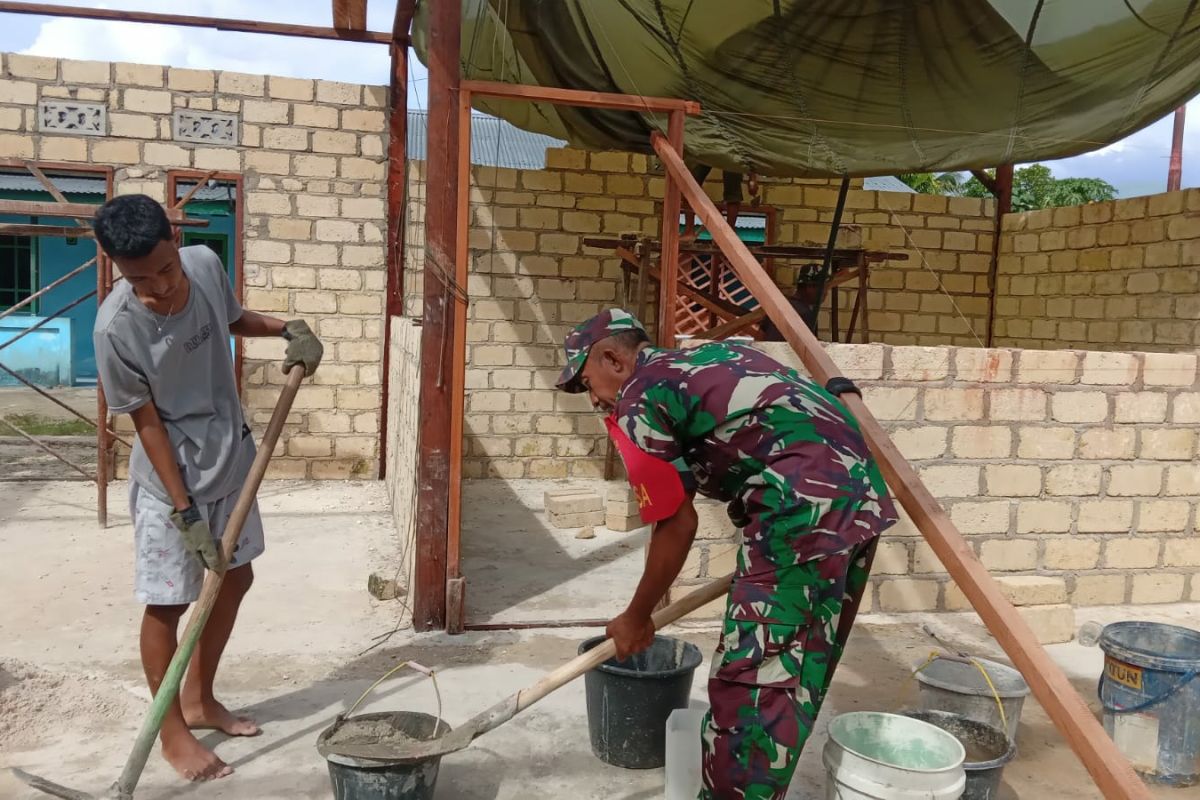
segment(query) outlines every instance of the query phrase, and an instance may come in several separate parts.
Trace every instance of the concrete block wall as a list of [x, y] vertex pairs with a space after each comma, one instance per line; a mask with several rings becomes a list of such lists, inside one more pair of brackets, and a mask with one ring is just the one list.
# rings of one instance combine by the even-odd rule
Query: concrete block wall
[[1046, 349], [1071, 348], [1114, 350], [1187, 351], [1200, 344], [1200, 188], [1073, 207], [1006, 215], [1003, 222], [995, 341], [1006, 346]]
[[[642, 155], [562, 149], [548, 151], [545, 170], [519, 170], [478, 167], [472, 168], [468, 340], [466, 477], [535, 478], [594, 477], [601, 473], [607, 441], [599, 418], [584, 398], [559, 395], [552, 387], [563, 360], [561, 344], [572, 326], [620, 300], [621, 263], [611, 252], [584, 247], [583, 238], [634, 233], [659, 236], [663, 179], [651, 160]], [[872, 328], [875, 337], [900, 343], [974, 343], [986, 314], [986, 300], [978, 296], [986, 281], [992, 229], [990, 202], [862, 190], [858, 180], [848, 194], [846, 220], [839, 245], [905, 251], [910, 259], [876, 266], [872, 280]], [[836, 182], [823, 179], [765, 179], [762, 188], [763, 202], [776, 207], [780, 243], [825, 244], [837, 195]], [[405, 278], [406, 314], [420, 316], [424, 260], [425, 164], [415, 161], [409, 168]], [[781, 263], [775, 280], [790, 288], [795, 273]], [[715, 199], [722, 192], [718, 174], [706, 187]]]
[[[417, 493], [416, 471], [418, 455], [420, 356], [420, 327], [410, 318], [394, 317], [391, 324], [390, 351], [388, 382], [389, 399], [385, 482], [391, 501], [396, 530], [400, 541], [400, 553], [405, 562], [400, 565], [407, 574], [415, 560], [415, 516]], [[406, 580], [405, 585], [411, 587], [411, 582]]]
[[[247, 308], [285, 318], [304, 317], [324, 340], [327, 349], [319, 374], [301, 388], [269, 474], [274, 477], [363, 478], [377, 474], [384, 285], [386, 88], [382, 87], [147, 65], [67, 60], [5, 54], [0, 55], [0, 157], [113, 166], [117, 193], [144, 193], [166, 202], [167, 172], [173, 169], [217, 170], [241, 173], [244, 181], [244, 300]], [[253, 425], [265, 425], [278, 396], [283, 345], [279, 341], [247, 340], [243, 377], [243, 400]], [[104, 104], [108, 120], [105, 136], [41, 131], [36, 116], [41, 100], [72, 100]], [[198, 143], [173, 140], [172, 115], [178, 109], [238, 115], [236, 144]]]
[[[1197, 454], [1200, 395], [1196, 354], [1137, 353], [829, 345], [830, 356], [863, 388], [867, 403], [991, 571], [1000, 576], [1040, 575], [1059, 580], [1068, 600], [1075, 605], [1136, 604], [1200, 600], [1200, 540], [1195, 537], [1200, 488]], [[872, 607], [885, 611], [962, 610], [967, 602], [906, 516], [882, 539], [869, 596]], [[763, 344], [768, 353], [798, 368], [798, 360], [786, 345]]]

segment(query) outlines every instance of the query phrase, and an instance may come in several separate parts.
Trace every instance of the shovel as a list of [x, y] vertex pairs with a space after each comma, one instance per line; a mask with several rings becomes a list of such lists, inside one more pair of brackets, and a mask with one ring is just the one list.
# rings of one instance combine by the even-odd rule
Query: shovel
[[[331, 755], [378, 760], [393, 763], [411, 763], [437, 758], [466, 748], [473, 740], [503, 724], [547, 695], [617, 655], [614, 642], [609, 638], [603, 644], [585, 652], [548, 674], [535, 684], [519, 691], [477, 715], [452, 731], [429, 740], [406, 740], [399, 744], [393, 741], [385, 743], [330, 743], [330, 739], [344, 720], [339, 719], [319, 737], [318, 752], [327, 758]], [[654, 613], [652, 619], [656, 629], [660, 629], [727, 593], [732, 579], [730, 575], [715, 580]]]
[[[206, 571], [201, 593], [191, 614], [179, 645], [172, 658], [119, 778], [112, 786], [107, 797], [117, 800], [131, 800], [167, 711], [176, 698], [187, 667], [214, 605], [224, 577], [224, 571]], [[231, 559], [243, 526], [252, 506], [286, 419], [305, 373], [303, 366], [297, 365], [290, 370], [254, 461], [223, 533], [221, 544], [225, 564]], [[12, 774], [32, 787], [65, 800], [97, 800], [94, 795], [64, 787], [13, 767]]]

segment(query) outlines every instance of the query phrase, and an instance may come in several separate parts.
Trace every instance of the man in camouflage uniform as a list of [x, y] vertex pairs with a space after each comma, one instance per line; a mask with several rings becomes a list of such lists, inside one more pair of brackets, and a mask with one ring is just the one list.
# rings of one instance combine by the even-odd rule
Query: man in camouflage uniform
[[713, 341], [685, 351], [650, 347], [643, 326], [628, 313], [613, 308], [578, 326], [566, 339], [567, 364], [557, 384], [564, 392], [588, 393], [597, 409], [612, 415], [617, 426], [642, 452], [678, 467], [686, 498], [674, 513], [656, 524], [642, 578], [628, 608], [607, 626], [621, 658], [649, 646], [655, 635], [650, 613], [680, 572], [696, 531], [697, 520], [691, 499], [695, 492], [727, 502], [731, 518], [744, 532], [709, 685], [710, 707], [703, 729], [703, 799], [782, 800], [841, 656], [868, 577], [878, 535], [896, 521], [895, 507], [855, 422], [835, 396], [752, 347]]

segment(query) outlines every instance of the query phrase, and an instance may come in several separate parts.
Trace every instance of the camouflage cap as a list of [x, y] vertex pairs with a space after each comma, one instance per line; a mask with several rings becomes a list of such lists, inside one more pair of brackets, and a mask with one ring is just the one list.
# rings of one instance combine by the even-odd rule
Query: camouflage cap
[[605, 311], [578, 325], [567, 337], [564, 344], [567, 362], [559, 377], [556, 385], [560, 390], [570, 393], [583, 393], [586, 389], [578, 379], [586, 361], [591, 347], [597, 342], [614, 335], [629, 331], [639, 331], [645, 334], [645, 328], [639, 320], [624, 310], [613, 308]]

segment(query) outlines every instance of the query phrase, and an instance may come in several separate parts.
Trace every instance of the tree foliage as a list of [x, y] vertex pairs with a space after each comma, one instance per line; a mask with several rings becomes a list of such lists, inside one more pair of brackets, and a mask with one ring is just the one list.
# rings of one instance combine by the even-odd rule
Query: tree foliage
[[[1012, 207], [1015, 212], [1045, 208], [1084, 204], [1114, 199], [1118, 192], [1112, 185], [1099, 178], [1055, 178], [1048, 167], [1041, 164], [1032, 164], [1015, 170], [1013, 181]], [[981, 182], [973, 176], [964, 181], [959, 173], [944, 173], [938, 176], [931, 173], [911, 173], [897, 177], [916, 191], [923, 193], [973, 197], [988, 197], [992, 195]], [[987, 170], [988, 174], [994, 176], [994, 170]]]

